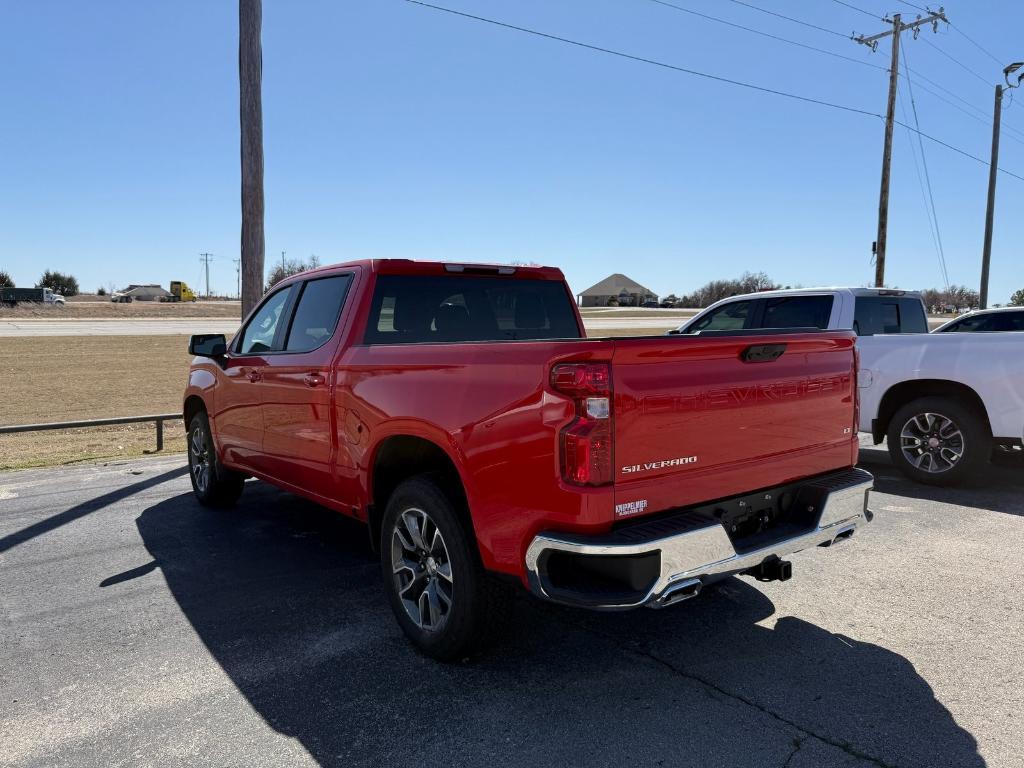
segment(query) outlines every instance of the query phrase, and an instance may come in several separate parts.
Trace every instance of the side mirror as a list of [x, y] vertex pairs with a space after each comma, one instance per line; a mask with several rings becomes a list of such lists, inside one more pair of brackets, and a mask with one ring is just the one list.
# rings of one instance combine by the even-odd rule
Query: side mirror
[[227, 352], [227, 344], [225, 335], [221, 334], [199, 334], [190, 336], [189, 347], [189, 353], [195, 356], [217, 358], [225, 356]]

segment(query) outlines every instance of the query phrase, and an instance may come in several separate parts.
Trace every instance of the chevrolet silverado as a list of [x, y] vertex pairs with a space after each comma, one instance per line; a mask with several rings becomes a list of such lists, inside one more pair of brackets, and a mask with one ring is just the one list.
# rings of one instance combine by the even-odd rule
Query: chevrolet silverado
[[866, 521], [871, 475], [857, 468], [857, 360], [850, 331], [711, 332], [679, 337], [588, 339], [571, 293], [558, 269], [377, 260], [329, 266], [275, 284], [230, 342], [218, 334], [191, 337], [192, 363], [184, 399], [191, 481], [200, 504], [226, 506], [239, 499], [246, 477], [255, 477], [366, 523], [381, 560], [384, 589], [401, 629], [422, 652], [439, 659], [455, 659], [477, 647], [506, 613], [516, 583], [542, 599], [595, 609], [659, 608], [693, 597], [707, 584], [737, 573], [764, 580], [789, 579], [793, 552], [846, 539]]

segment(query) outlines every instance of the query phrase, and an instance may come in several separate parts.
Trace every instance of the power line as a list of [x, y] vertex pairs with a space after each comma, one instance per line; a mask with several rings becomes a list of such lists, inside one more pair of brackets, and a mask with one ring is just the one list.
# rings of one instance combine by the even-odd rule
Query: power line
[[679, 66], [656, 60], [590, 44], [479, 16], [418, 0], [404, 0], [409, 3], [532, 35], [593, 51], [603, 53], [621, 58], [740, 87], [852, 113], [875, 117], [879, 115], [870, 111], [787, 92]]
[[[920, 168], [920, 164], [918, 160], [917, 149], [914, 145], [914, 135], [911, 130], [907, 130], [907, 134], [915, 169], [915, 173], [917, 177], [924, 207], [929, 224], [929, 232], [938, 258], [939, 250], [938, 242], [935, 234], [931, 211], [929, 207], [923, 179]], [[909, 120], [904, 102], [900, 101], [900, 107], [905, 121]]]
[[675, 10], [684, 13], [690, 14], [707, 20], [712, 21], [795, 46], [883, 71], [888, 72], [886, 68], [867, 61], [847, 56], [762, 31], [758, 29], [749, 27], [683, 7], [666, 0], [649, 0], [652, 2]]
[[930, 9], [915, 4], [904, 0], [898, 0], [903, 4], [916, 9], [922, 11], [926, 13], [930, 13]]
[[[991, 130], [991, 116], [980, 117], [946, 98], [938, 93], [918, 82], [916, 86], [918, 89], [923, 90], [932, 96], [942, 101], [983, 125]], [[1006, 137], [1024, 146], [1024, 140], [1008, 134]], [[1007, 126], [1004, 121], [1002, 128], [1005, 130], [1016, 131], [1012, 126]], [[1024, 133], [1017, 132], [1023, 137]], [[916, 72], [912, 68], [910, 72]]]
[[[938, 98], [942, 97], [921, 85], [920, 80], [928, 82], [931, 86], [940, 90], [963, 104], [978, 114], [983, 118], [987, 125], [991, 125], [991, 114], [984, 109], [958, 95], [941, 84], [931, 79], [919, 71], [913, 68], [909, 68], [911, 72], [919, 79], [918, 87], [922, 88]], [[1012, 126], [1006, 124], [1004, 119], [1003, 126], [1004, 129], [1012, 131], [1020, 136], [1024, 139], [1024, 132]], [[950, 102], [946, 101], [952, 106], [957, 106]], [[1011, 100], [1013, 95], [1011, 90]]]
[[947, 290], [949, 286], [948, 273], [934, 199], [926, 155], [921, 137], [919, 121], [907, 60], [907, 54], [905, 50], [904, 55], [904, 72], [911, 103], [915, 125], [918, 131], [917, 137], [928, 195], [931, 211], [931, 218], [934, 226], [935, 238], [937, 245], [940, 265]]
[[885, 20], [885, 16], [872, 13], [842, 0], [832, 0], [836, 3], [871, 17], [872, 19], [879, 20], [877, 19]]
[[[706, 79], [752, 90], [850, 113], [882, 119], [882, 115], [871, 111], [757, 85], [675, 65], [660, 61], [586, 43], [484, 17], [471, 14], [420, 0], [403, 0], [407, 3], [534, 36], [567, 44], [572, 46]], [[988, 162], [944, 141], [899, 121], [894, 122], [945, 148], [988, 166]], [[997, 168], [1001, 172], [1024, 182], [1024, 177], [1002, 168]]]
[[841, 37], [845, 39], [849, 39], [850, 35], [810, 23], [750, 4], [741, 0], [728, 0], [734, 3], [760, 12], [769, 15], [789, 21], [793, 23], [797, 24]]
[[945, 51], [941, 48], [933, 43], [925, 37], [923, 42], [925, 42], [944, 56], [975, 77], [988, 86], [993, 85], [987, 79], [976, 72]]
[[992, 59], [1001, 69], [1005, 64], [994, 55], [965, 33], [957, 26], [950, 24], [954, 31], [955, 31], [969, 41], [973, 45]]

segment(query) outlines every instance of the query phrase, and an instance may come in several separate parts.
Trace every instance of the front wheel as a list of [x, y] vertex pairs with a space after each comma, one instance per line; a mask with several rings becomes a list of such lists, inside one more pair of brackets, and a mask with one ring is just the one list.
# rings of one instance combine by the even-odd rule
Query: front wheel
[[987, 460], [991, 452], [991, 437], [983, 419], [953, 399], [942, 397], [925, 397], [911, 402], [899, 409], [890, 421], [887, 437], [888, 448], [893, 462], [902, 472], [918, 482], [934, 485], [952, 485], [961, 483], [976, 473]]
[[191, 482], [196, 497], [200, 504], [211, 507], [225, 507], [233, 505], [241, 495], [244, 485], [244, 476], [225, 467], [218, 461], [207, 415], [201, 411], [191, 419], [187, 436], [188, 456]]
[[482, 569], [470, 532], [461, 520], [450, 500], [436, 483], [424, 476], [405, 481], [394, 492], [388, 502], [382, 525], [380, 546], [385, 589], [390, 605], [404, 633], [421, 652], [442, 662], [458, 659], [480, 648], [495, 628], [504, 625], [511, 607], [511, 596], [507, 587], [498, 584]]

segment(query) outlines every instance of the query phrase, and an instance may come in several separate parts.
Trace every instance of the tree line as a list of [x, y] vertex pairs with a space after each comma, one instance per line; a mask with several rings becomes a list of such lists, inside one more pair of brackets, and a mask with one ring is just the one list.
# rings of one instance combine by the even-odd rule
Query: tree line
[[[50, 270], [46, 270], [36, 284], [35, 288], [48, 288], [55, 293], [68, 297], [76, 296], [80, 292], [78, 280], [72, 275]], [[8, 272], [0, 269], [0, 287], [15, 287], [15, 283]]]

